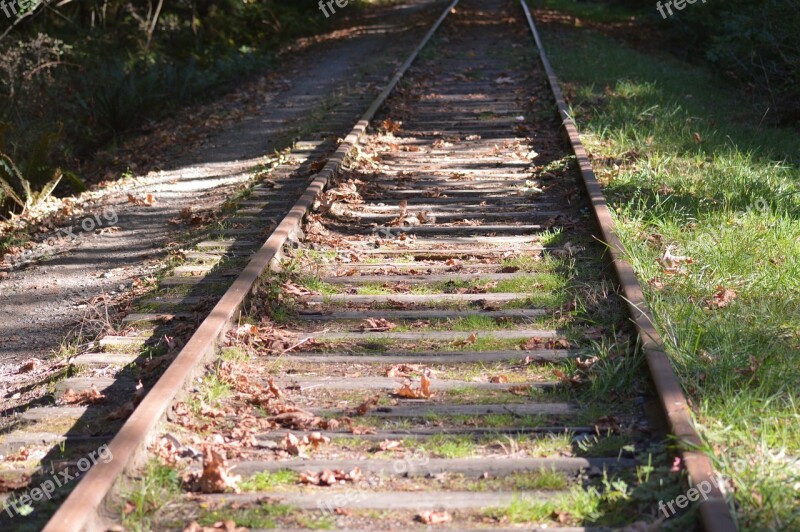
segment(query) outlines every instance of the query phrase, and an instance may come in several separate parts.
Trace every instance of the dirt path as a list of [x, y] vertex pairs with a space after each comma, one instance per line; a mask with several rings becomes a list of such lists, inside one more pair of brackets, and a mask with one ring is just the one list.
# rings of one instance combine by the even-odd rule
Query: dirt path
[[[313, 118], [325, 120], [324, 104], [336, 104], [336, 95], [357, 89], [367, 94], [373, 87], [358, 86], [358, 79], [365, 73], [392, 72], [397, 50], [404, 50], [416, 39], [442, 2], [431, 0], [414, 0], [365, 18], [357, 30], [337, 32], [298, 53], [287, 54], [279, 78], [268, 82], [257, 112], [233, 124], [163, 170], [126, 180], [96, 198], [91, 214], [77, 218], [75, 226], [52, 232], [63, 237], [56, 246], [40, 245], [33, 252], [42, 258], [29, 266], [7, 274], [0, 282], [0, 369], [31, 357], [47, 358], [94, 307], [91, 301], [102, 295], [110, 302], [126, 300], [137, 281], [154, 274], [162, 265], [168, 244], [184, 236], [186, 229], [171, 223], [184, 208], [217, 209], [236, 188], [249, 180], [268, 154], [285, 147]], [[139, 205], [130, 202], [128, 194], [140, 200], [155, 199], [153, 205]]]

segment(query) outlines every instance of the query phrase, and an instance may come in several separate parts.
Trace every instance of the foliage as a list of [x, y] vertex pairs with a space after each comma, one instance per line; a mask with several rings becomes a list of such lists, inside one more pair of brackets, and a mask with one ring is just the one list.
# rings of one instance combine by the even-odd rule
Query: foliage
[[797, 0], [766, 0], [759, 2], [744, 0], [727, 0], [723, 2], [713, 0], [704, 5], [696, 4], [696, 9], [686, 9], [674, 20], [675, 30], [684, 41], [703, 50], [705, 57], [728, 75], [741, 81], [754, 90], [768, 95], [776, 112], [781, 115], [784, 121], [797, 123], [800, 119], [800, 21]]
[[[0, 138], [6, 137], [5, 148], [0, 148], [15, 161], [37, 159], [48, 164], [20, 165], [21, 173], [36, 192], [52, 180], [52, 167], [77, 168], [98, 150], [148, 119], [156, 118], [197, 98], [206, 98], [236, 79], [262, 70], [284, 40], [318, 31], [327, 23], [313, 0], [282, 2], [275, 0], [177, 0], [172, 2], [104, 0], [90, 0], [78, 2], [63, 2], [45, 9], [40, 7], [21, 20], [0, 41], [0, 121], [6, 123], [0, 130]], [[5, 179], [17, 197], [24, 193], [19, 178], [7, 161]], [[46, 156], [35, 152], [41, 139], [54, 136]], [[63, 181], [69, 181], [73, 191], [81, 187], [72, 174], [66, 172], [59, 191], [67, 191]]]
[[[549, 4], [555, 4], [577, 15], [601, 22], [609, 20], [621, 8], [632, 10], [649, 19], [658, 27], [667, 27], [677, 45], [687, 57], [704, 59], [712, 63], [726, 79], [741, 82], [753, 99], [767, 99], [771, 107], [768, 118], [775, 117], [780, 123], [796, 125], [800, 120], [800, 19], [797, 0], [763, 0], [759, 2], [748, 0], [705, 0], [686, 5], [681, 11], [671, 7], [672, 15], [664, 19], [657, 13], [655, 0], [591, 0], [587, 2], [566, 2], [562, 0], [541, 0]], [[669, 0], [662, 0], [661, 5], [667, 5]]]
[[[71, 191], [79, 191], [85, 188], [83, 182], [70, 172], [64, 172], [59, 168], [55, 168], [48, 163], [52, 148], [58, 137], [56, 134], [48, 133], [40, 136], [29, 149], [21, 170], [17, 166], [11, 156], [0, 151], [0, 207], [5, 203], [12, 203], [11, 207], [24, 210], [31, 208], [51, 195], [65, 177]], [[4, 149], [3, 138], [4, 125], [0, 125], [0, 150]]]

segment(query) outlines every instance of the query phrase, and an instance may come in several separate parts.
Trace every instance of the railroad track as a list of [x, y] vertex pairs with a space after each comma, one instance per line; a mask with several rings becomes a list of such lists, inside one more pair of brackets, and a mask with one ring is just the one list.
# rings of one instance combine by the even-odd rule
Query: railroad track
[[[138, 398], [135, 373], [116, 370], [57, 382], [55, 391], [106, 395], [99, 405], [31, 408], [24, 416], [29, 423], [60, 418], [77, 432], [67, 439], [53, 428], [46, 437], [69, 443], [72, 459], [58, 465], [81, 474], [44, 530], [175, 529], [238, 525], [249, 528], [402, 530], [434, 524], [457, 529], [513, 529], [526, 525], [575, 527], [677, 524], [684, 529], [735, 530], [724, 496], [715, 487], [696, 515], [662, 516], [659, 504], [683, 493], [685, 478], [671, 466], [677, 451], [694, 487], [713, 478], [709, 459], [694, 448], [700, 442], [631, 268], [620, 260], [613, 224], [534, 28], [539, 57], [527, 32], [534, 27], [527, 7], [502, 0], [463, 0], [452, 4], [339, 146], [321, 143], [308, 146], [252, 193], [230, 226], [190, 254], [190, 261], [165, 283], [179, 288], [128, 318], [130, 334], [102, 339], [106, 351], [86, 354], [78, 363], [88, 367], [169, 365], [154, 385]], [[186, 305], [202, 305], [207, 292], [237, 276], [174, 360], [148, 356], [182, 319], [197, 319]], [[95, 434], [116, 415], [123, 419], [107, 427], [117, 434], [106, 448]], [[19, 431], [16, 442], [36, 440], [41, 433]], [[300, 196], [286, 214], [285, 198]], [[553, 117], [553, 97], [561, 115]]]

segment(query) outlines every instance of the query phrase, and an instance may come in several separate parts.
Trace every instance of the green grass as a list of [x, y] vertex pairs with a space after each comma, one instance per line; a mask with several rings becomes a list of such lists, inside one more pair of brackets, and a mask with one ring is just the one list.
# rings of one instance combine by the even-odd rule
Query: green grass
[[158, 512], [178, 498], [181, 493], [181, 482], [180, 473], [174, 469], [161, 464], [154, 459], [146, 465], [139, 478], [128, 490], [123, 491], [123, 500], [126, 504], [125, 511], [122, 515], [122, 521], [126, 530], [139, 531], [151, 530]]
[[[545, 45], [570, 96], [574, 114], [616, 218], [626, 255], [643, 281], [645, 292], [680, 379], [692, 402], [702, 436], [713, 453], [717, 467], [735, 487], [740, 525], [745, 531], [800, 528], [800, 500], [796, 495], [799, 475], [790, 458], [800, 455], [800, 369], [796, 363], [800, 349], [800, 167], [800, 145], [796, 131], [762, 126], [762, 114], [748, 107], [745, 96], [731, 92], [705, 67], [687, 64], [665, 55], [639, 52], [620, 42], [583, 30], [544, 31]], [[674, 254], [693, 258], [679, 275], [668, 275], [657, 261], [670, 244]], [[723, 309], [707, 304], [721, 288], [735, 291], [737, 297]], [[564, 2], [547, 0], [546, 4], [562, 6]], [[585, 5], [569, 3], [570, 11]]]
[[421, 448], [434, 455], [450, 459], [471, 457], [475, 453], [476, 447], [475, 442], [468, 437], [450, 437], [437, 435], [429, 439]]
[[250, 492], [270, 491], [277, 488], [289, 486], [297, 484], [299, 476], [296, 472], [288, 470], [280, 470], [275, 472], [259, 472], [243, 480], [240, 484], [241, 491]]
[[198, 519], [198, 524], [206, 526], [212, 526], [216, 523], [230, 520], [235, 522], [236, 525], [241, 527], [261, 529], [269, 529], [278, 528], [279, 522], [275, 518], [285, 517], [295, 512], [291, 506], [279, 504], [271, 504], [266, 502], [255, 506], [244, 508], [230, 508], [226, 507], [212, 510], [204, 510]]

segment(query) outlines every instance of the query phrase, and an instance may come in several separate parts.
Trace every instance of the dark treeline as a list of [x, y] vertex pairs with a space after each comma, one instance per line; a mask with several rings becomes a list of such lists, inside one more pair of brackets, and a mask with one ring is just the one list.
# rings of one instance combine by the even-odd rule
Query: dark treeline
[[[673, 0], [671, 10], [673, 14], [664, 20], [656, 13], [656, 0], [615, 0], [619, 3], [653, 13], [660, 23], [666, 24], [687, 56], [705, 60], [715, 65], [723, 76], [742, 85], [748, 92], [767, 100], [770, 106], [769, 114], [772, 121], [787, 125], [798, 125], [800, 121], [800, 0], [696, 0], [691, 4], [684, 1], [681, 10], [675, 9]], [[667, 4], [669, 0], [661, 0], [661, 5]]]

